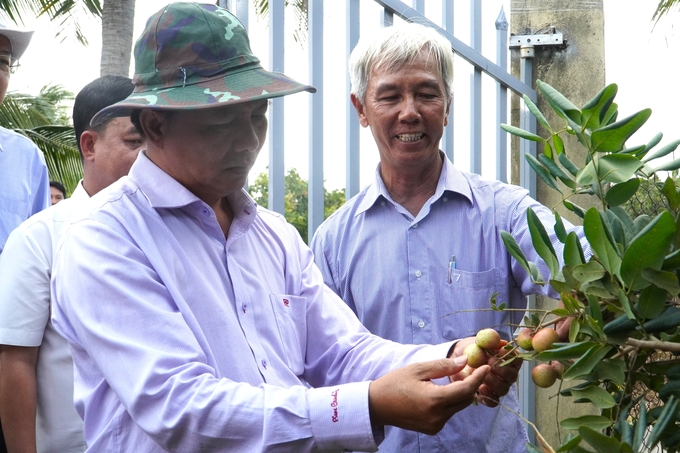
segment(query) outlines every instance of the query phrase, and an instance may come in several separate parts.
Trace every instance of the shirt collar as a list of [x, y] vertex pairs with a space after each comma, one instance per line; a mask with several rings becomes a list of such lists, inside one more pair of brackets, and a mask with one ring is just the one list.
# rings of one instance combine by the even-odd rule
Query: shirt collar
[[[195, 202], [205, 203], [154, 163], [146, 156], [145, 151], [140, 152], [129, 173], [129, 177], [144, 193], [152, 208], [176, 208], [186, 206]], [[235, 217], [248, 216], [252, 219], [257, 209], [257, 204], [244, 189], [231, 194], [227, 197]]]
[[83, 182], [84, 181], [80, 180], [75, 189], [69, 198], [73, 200], [79, 201], [83, 201], [89, 199], [90, 197], [88, 193], [86, 191], [83, 186]]
[[[467, 180], [462, 172], [457, 169], [444, 153], [440, 151], [442, 157], [444, 162], [435, 193], [431, 200], [432, 201], [438, 200], [443, 195], [445, 191], [449, 191], [463, 195], [472, 203], [472, 197], [471, 190]], [[366, 190], [365, 194], [358, 207], [356, 215], [363, 213], [373, 206], [380, 197], [382, 197], [394, 203], [389, 194], [380, 175], [380, 162], [376, 168], [373, 183]]]

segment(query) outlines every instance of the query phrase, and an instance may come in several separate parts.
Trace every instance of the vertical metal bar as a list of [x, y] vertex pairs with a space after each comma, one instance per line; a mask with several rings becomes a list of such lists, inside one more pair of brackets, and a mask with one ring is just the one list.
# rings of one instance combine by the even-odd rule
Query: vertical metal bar
[[310, 0], [308, 6], [308, 34], [310, 83], [317, 88], [317, 93], [309, 96], [309, 165], [308, 200], [308, 241], [312, 238], [316, 230], [324, 219], [324, 189], [323, 166], [323, 137], [324, 133], [323, 126], [323, 98], [324, 94], [323, 87], [323, 0]]
[[[501, 7], [500, 13], [495, 23], [497, 31], [497, 46], [496, 58], [498, 66], [502, 68], [507, 68], [507, 63], [508, 47], [507, 36], [508, 24], [503, 7]], [[496, 132], [496, 179], [507, 183], [507, 155], [508, 151], [507, 146], [507, 133], [498, 126]], [[507, 87], [497, 82], [497, 93], [496, 100], [497, 118], [496, 125], [507, 123]]]
[[394, 16], [392, 11], [385, 8], [382, 9], [381, 18], [381, 24], [383, 28], [393, 26], [394, 20]]
[[[284, 137], [284, 98], [280, 97], [272, 100], [269, 118], [269, 181], [268, 208], [284, 215], [285, 211], [284, 195], [285, 191]], [[270, 67], [272, 71], [284, 72], [284, 33], [285, 29], [284, 16], [284, 0], [269, 0], [269, 27]]]
[[248, 28], [249, 11], [248, 8], [248, 0], [218, 0], [218, 6], [228, 9], [233, 14], [237, 17], [246, 28]]
[[[482, 132], [481, 123], [481, 112], [482, 108], [481, 101], [481, 80], [482, 72], [481, 68], [475, 66], [471, 79], [470, 122], [471, 120], [470, 157], [470, 172], [481, 174], [481, 136]], [[481, 16], [482, 4], [481, 0], [470, 0], [471, 22], [470, 26], [471, 32], [471, 47], [481, 54], [482, 49]]]
[[[359, 192], [360, 186], [360, 156], [359, 123], [357, 114], [352, 105], [350, 103], [346, 111], [347, 116], [346, 147], [346, 199], [348, 200]], [[360, 9], [359, 0], [346, 0], [346, 50], [348, 59], [351, 52], [358, 42], [360, 33]], [[348, 101], [351, 88], [348, 76], [346, 79], [346, 98]]]
[[[526, 161], [525, 154], [530, 154], [535, 157], [536, 155], [536, 142], [525, 140], [520, 140], [520, 179], [522, 187], [528, 190], [532, 197], [536, 199], [536, 176], [534, 172]], [[534, 47], [522, 47], [520, 51], [521, 52], [520, 67], [520, 80], [530, 86], [533, 86], [533, 71], [532, 66], [534, 51]], [[522, 102], [520, 116], [520, 127], [531, 132], [536, 133], [536, 119], [529, 111], [525, 104]]]
[[[440, 146], [448, 158], [454, 163], [454, 118], [453, 99], [454, 93], [451, 91], [450, 109], [447, 126], [445, 127]], [[452, 35], [454, 34], [454, 0], [442, 0], [442, 28]]]
[[412, 0], [412, 7], [418, 12], [424, 15], [425, 5], [425, 4], [424, 0]]
[[[536, 418], [536, 391], [530, 376], [531, 371], [536, 364], [532, 361], [521, 368], [519, 379], [520, 413], [528, 420], [534, 422]], [[527, 163], [525, 156], [527, 154], [536, 155], [536, 149], [535, 142], [526, 140], [520, 140], [520, 182], [523, 187], [528, 190], [532, 197], [536, 199], [536, 175]], [[533, 87], [533, 79], [532, 62], [534, 54], [534, 47], [520, 49], [520, 80]], [[520, 116], [520, 128], [536, 133], [536, 120], [522, 101]], [[536, 305], [536, 296], [527, 297], [527, 309], [534, 309]], [[529, 439], [533, 444], [535, 441], [535, 433], [528, 429]]]

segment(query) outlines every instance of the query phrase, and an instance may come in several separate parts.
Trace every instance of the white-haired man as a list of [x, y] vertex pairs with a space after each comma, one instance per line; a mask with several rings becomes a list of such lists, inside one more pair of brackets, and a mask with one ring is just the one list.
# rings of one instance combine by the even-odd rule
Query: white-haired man
[[[513, 327], [521, 321], [521, 313], [489, 311], [491, 295], [513, 308], [525, 309], [525, 293], [550, 291], [535, 285], [505, 250], [500, 235], [501, 229], [512, 233], [532, 261], [540, 260], [532, 248], [525, 212], [531, 206], [548, 227], [554, 223], [552, 212], [529, 197], [526, 190], [457, 170], [438, 148], [451, 106], [453, 77], [453, 55], [450, 43], [433, 29], [414, 23], [382, 29], [374, 39], [361, 39], [351, 55], [349, 66], [352, 88], [351, 99], [363, 127], [370, 127], [381, 158], [373, 182], [323, 223], [313, 238], [312, 248], [327, 285], [343, 299], [372, 333], [400, 343], [431, 344], [472, 335], [484, 328], [495, 327], [507, 341], [511, 339]], [[483, 387], [479, 390], [488, 407], [470, 406], [452, 418], [438, 435], [432, 436], [388, 427], [379, 451], [388, 453], [411, 452], [524, 453], [527, 434], [521, 419], [498, 405], [500, 396]], [[508, 367], [493, 367], [485, 382], [513, 382], [521, 362], [515, 361]], [[517, 394], [514, 387], [502, 403], [517, 412]], [[552, 235], [555, 248], [561, 250], [561, 243]]]

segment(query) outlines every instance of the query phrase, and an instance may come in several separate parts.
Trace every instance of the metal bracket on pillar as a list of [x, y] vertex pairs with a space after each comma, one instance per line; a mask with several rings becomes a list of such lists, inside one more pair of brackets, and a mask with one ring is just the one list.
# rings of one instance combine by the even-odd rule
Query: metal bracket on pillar
[[[548, 33], [524, 35], [511, 35], [510, 40], [510, 49], [519, 49], [521, 58], [520, 67], [520, 80], [529, 86], [533, 86], [533, 69], [532, 64], [536, 49], [542, 49], [548, 47], [558, 47], [562, 48], [566, 45], [562, 33], [557, 32], [554, 27], [550, 27]], [[536, 143], [532, 141], [520, 140], [520, 182], [523, 187], [528, 190], [532, 197], [536, 199], [536, 176], [526, 160], [525, 154], [530, 154], [535, 157], [536, 155]], [[530, 113], [526, 107], [523, 107], [520, 116], [520, 127], [528, 131], [536, 133], [536, 119]]]

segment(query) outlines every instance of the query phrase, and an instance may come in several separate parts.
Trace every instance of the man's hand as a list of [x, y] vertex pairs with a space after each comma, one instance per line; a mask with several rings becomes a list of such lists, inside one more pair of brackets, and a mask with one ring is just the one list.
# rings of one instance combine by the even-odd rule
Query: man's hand
[[369, 387], [369, 409], [372, 424], [380, 426], [388, 425], [432, 435], [440, 431], [449, 418], [472, 403], [475, 394], [489, 372], [489, 366], [482, 366], [466, 378], [443, 386], [434, 384], [430, 380], [454, 375], [464, 368], [466, 361], [465, 356], [455, 359], [444, 359], [428, 362], [413, 364], [391, 372], [371, 383]]
[[[489, 407], [497, 407], [501, 397], [505, 396], [509, 391], [512, 384], [516, 382], [523, 361], [519, 359], [514, 360], [510, 363], [500, 367], [501, 363], [509, 358], [508, 355], [503, 357], [490, 357], [489, 362], [491, 369], [485, 378], [483, 383], [479, 388], [477, 399], [480, 403]], [[468, 337], [457, 342], [451, 356], [453, 358], [464, 356], [463, 352], [466, 346], [475, 342], [475, 337]], [[460, 380], [462, 376], [458, 375], [453, 375], [450, 380], [455, 381]], [[503, 353], [503, 348], [499, 352]], [[513, 351], [511, 354], [516, 355]]]

